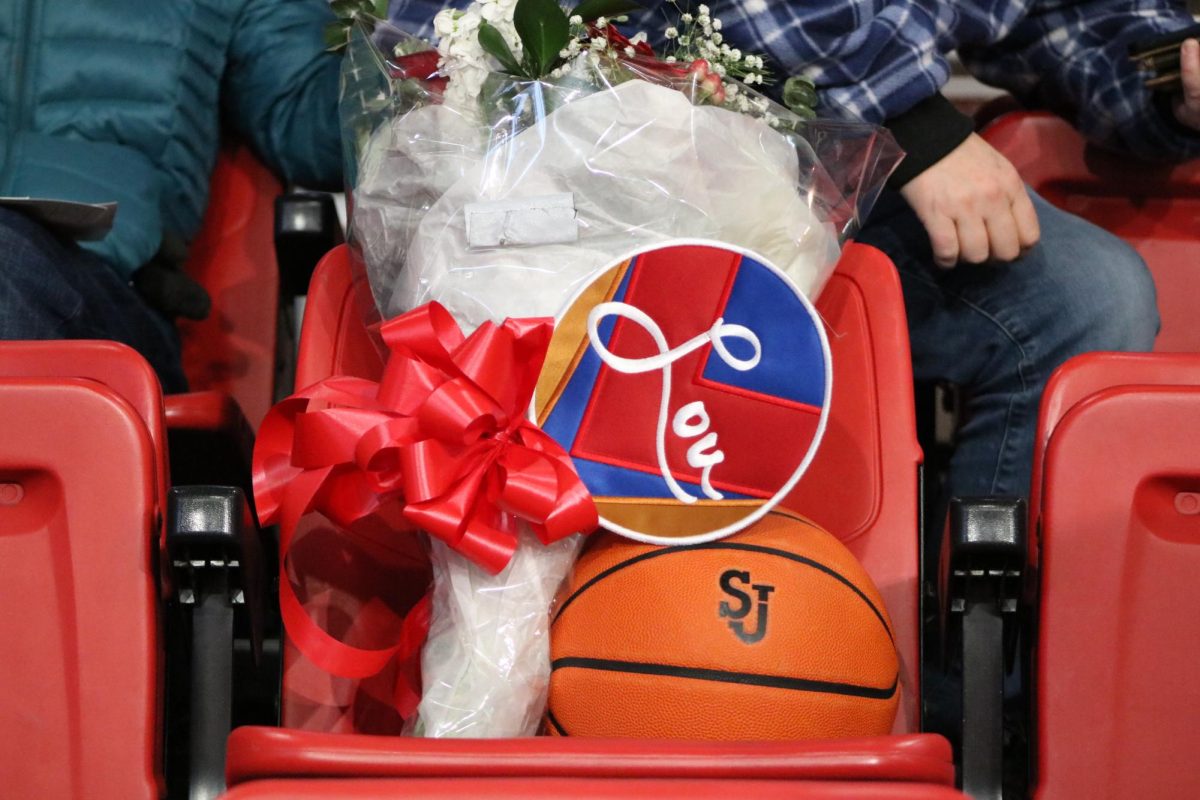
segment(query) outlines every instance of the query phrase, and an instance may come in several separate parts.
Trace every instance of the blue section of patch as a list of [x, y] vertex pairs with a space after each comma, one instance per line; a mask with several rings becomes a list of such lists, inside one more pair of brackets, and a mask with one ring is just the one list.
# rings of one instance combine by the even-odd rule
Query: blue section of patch
[[[758, 335], [762, 348], [762, 362], [752, 370], [741, 372], [727, 365], [714, 350], [709, 351], [703, 377], [714, 382], [814, 406], [820, 408], [825, 404], [825, 358], [818, 332], [812, 319], [790, 286], [774, 272], [751, 258], [743, 257], [727, 305], [722, 315], [726, 323], [743, 325]], [[727, 348], [734, 357], [744, 358], [752, 354], [749, 344], [738, 340], [728, 340]]]
[[[573, 462], [581, 478], [591, 494], [596, 498], [613, 497], [664, 498], [675, 498], [660, 473], [653, 474], [574, 457]], [[702, 500], [708, 499], [703, 493], [698, 482], [677, 478], [678, 483], [694, 496]], [[726, 499], [756, 499], [750, 496], [718, 489]]]

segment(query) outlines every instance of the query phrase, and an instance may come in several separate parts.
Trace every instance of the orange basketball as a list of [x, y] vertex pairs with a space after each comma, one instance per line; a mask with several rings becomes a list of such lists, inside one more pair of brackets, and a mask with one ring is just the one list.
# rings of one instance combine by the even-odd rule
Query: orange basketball
[[550, 735], [726, 740], [805, 739], [882, 735], [891, 731], [899, 700], [898, 661], [889, 618], [876, 588], [854, 556], [834, 537], [809, 522], [774, 512], [742, 533], [711, 543], [672, 547], [647, 546], [607, 534], [596, 536], [579, 560], [554, 612], [551, 645], [552, 669], [546, 727]]

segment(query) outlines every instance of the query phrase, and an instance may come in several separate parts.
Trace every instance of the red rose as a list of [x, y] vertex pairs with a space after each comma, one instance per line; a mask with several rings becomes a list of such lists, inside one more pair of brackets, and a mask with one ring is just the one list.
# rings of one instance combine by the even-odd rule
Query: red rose
[[438, 69], [439, 53], [434, 50], [426, 50], [406, 55], [397, 57], [389, 62], [389, 70], [394, 78], [406, 79], [410, 78], [422, 81], [426, 81], [438, 77]]
[[653, 48], [646, 41], [640, 41], [636, 45], [627, 37], [611, 24], [601, 29], [592, 24], [588, 30], [591, 37], [595, 38], [601, 36], [605, 37], [613, 48], [617, 50], [619, 54], [625, 56], [627, 48], [633, 47], [636, 55], [651, 58], [656, 58]]

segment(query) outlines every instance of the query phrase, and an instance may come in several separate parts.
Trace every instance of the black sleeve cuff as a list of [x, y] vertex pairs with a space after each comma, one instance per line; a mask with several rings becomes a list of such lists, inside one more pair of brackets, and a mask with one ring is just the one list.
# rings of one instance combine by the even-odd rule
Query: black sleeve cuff
[[939, 93], [922, 101], [907, 111], [889, 120], [885, 123], [906, 155], [888, 181], [888, 188], [898, 189], [958, 147], [974, 130], [973, 120], [958, 111], [948, 99]]

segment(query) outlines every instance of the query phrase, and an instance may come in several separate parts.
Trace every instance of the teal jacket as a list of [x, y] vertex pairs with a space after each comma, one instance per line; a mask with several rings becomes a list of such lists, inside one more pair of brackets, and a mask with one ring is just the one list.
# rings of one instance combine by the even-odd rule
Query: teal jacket
[[324, 51], [323, 27], [333, 16], [324, 0], [0, 0], [0, 195], [119, 203], [113, 231], [102, 241], [88, 245], [126, 277], [156, 254], [165, 231], [189, 240], [200, 227], [220, 137], [229, 133], [249, 143], [264, 161], [288, 180], [310, 187], [337, 185], [341, 172], [337, 103], [339, 58]]

